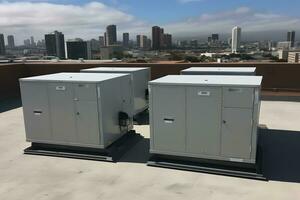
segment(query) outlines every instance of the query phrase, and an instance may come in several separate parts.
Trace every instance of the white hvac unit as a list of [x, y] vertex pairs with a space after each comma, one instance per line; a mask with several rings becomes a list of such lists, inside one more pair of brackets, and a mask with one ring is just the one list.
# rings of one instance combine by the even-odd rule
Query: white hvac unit
[[255, 75], [256, 73], [256, 68], [254, 67], [192, 67], [181, 71], [181, 74], [184, 75]]
[[151, 131], [150, 142], [150, 151], [152, 154], [176, 156], [188, 158], [195, 158], [244, 163], [250, 163], [254, 164], [256, 162], [257, 138], [257, 133], [260, 104], [260, 92], [262, 76], [232, 76], [170, 75], [149, 82], [150, 96], [150, 127]]
[[64, 73], [46, 75], [20, 79], [20, 83], [22, 100], [26, 132], [26, 140], [33, 143], [59, 145], [78, 147], [86, 147], [103, 149], [107, 147], [133, 128], [133, 94], [131, 86], [131, 77], [127, 74]]
[[150, 68], [137, 68], [133, 67], [129, 68], [121, 67], [100, 67], [96, 68], [93, 68], [81, 70], [81, 72], [94, 73], [126, 73], [130, 74], [132, 80], [132, 84], [134, 96], [134, 114], [136, 115], [148, 109], [148, 83], [150, 79], [151, 74], [150, 73]]

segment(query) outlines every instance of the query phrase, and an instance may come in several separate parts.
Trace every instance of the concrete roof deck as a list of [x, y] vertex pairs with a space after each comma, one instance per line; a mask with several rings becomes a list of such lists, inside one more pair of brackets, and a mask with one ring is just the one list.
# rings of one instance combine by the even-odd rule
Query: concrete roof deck
[[25, 134], [22, 111], [22, 107], [0, 113], [0, 197], [5, 200], [34, 199], [65, 199], [79, 200], [86, 199], [135, 200], [152, 199], [201, 199], [248, 200], [271, 199], [300, 199], [300, 163], [299, 159], [300, 149], [300, 102], [276, 101], [262, 101], [260, 120], [260, 124], [264, 124], [268, 128], [261, 131], [261, 139], [266, 150], [266, 157], [263, 168], [266, 169], [267, 177], [271, 180], [267, 182], [201, 173], [149, 167], [145, 165], [149, 143], [149, 125], [143, 125], [135, 126], [136, 131], [144, 136], [144, 139], [137, 144], [129, 151], [124, 156], [118, 163], [113, 163], [41, 156], [24, 155], [23, 150], [30, 145], [25, 140]]

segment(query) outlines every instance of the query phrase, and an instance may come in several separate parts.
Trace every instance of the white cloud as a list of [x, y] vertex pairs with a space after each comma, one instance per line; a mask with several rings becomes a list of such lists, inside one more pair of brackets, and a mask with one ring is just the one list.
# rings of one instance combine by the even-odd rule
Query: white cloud
[[[154, 25], [141, 20], [125, 11], [97, 2], [93, 2], [81, 5], [76, 5], [68, 4], [68, 5], [45, 2], [0, 2], [0, 31], [6, 35], [13, 34], [19, 44], [22, 43], [23, 39], [28, 38], [32, 35], [37, 39], [43, 38], [44, 34], [56, 30], [62, 31], [67, 38], [73, 38], [80, 37], [84, 39], [96, 38], [105, 31], [106, 24], [117, 24], [119, 34], [126, 31], [130, 32], [133, 39], [137, 33], [150, 35], [151, 31], [151, 26]], [[210, 34], [214, 32], [223, 33], [230, 33], [232, 27], [238, 25], [242, 27], [243, 31], [265, 31], [297, 29], [300, 25], [300, 19], [295, 17], [290, 17], [267, 12], [258, 12], [247, 7], [241, 7], [233, 10], [210, 13], [203, 13], [197, 16], [166, 24], [157, 24], [164, 27], [166, 32], [172, 33], [174, 37], [187, 36], [195, 37]], [[186, 2], [191, 0], [181, 0]]]
[[215, 13], [203, 14], [199, 16], [186, 19], [182, 21], [168, 24], [165, 25], [165, 30], [168, 32], [175, 33], [179, 36], [196, 36], [213, 33], [213, 32], [226, 33], [230, 33], [232, 28], [237, 25], [242, 27], [243, 31], [251, 32], [268, 31], [276, 31], [294, 29], [299, 29], [300, 25], [300, 19], [298, 18], [289, 17], [266, 12], [257, 12], [247, 7], [241, 7], [234, 10], [219, 12]]
[[17, 40], [19, 37], [19, 43], [26, 37], [33, 35], [37, 38], [42, 38], [44, 34], [56, 30], [62, 31], [66, 36], [68, 38], [81, 37], [85, 39], [88, 39], [92, 37], [96, 37], [103, 33], [107, 24], [117, 24], [119, 28], [125, 31], [130, 30], [139, 32], [145, 29], [145, 23], [136, 19], [135, 17], [131, 15], [98, 2], [93, 2], [82, 5], [67, 5], [42, 2], [37, 3], [29, 2], [15, 2], [11, 3], [7, 2], [2, 2], [0, 5], [0, 30], [6, 34], [11, 34], [15, 35]]

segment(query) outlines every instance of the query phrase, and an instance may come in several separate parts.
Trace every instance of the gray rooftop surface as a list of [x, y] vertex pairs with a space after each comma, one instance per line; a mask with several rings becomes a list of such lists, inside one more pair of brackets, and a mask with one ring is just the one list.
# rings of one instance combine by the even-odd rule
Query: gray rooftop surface
[[104, 199], [115, 200], [169, 200], [211, 200], [215, 199], [230, 200], [285, 200], [289, 199], [294, 200], [299, 199], [300, 195], [299, 158], [300, 125], [299, 120], [300, 102], [266, 101], [262, 101], [260, 123], [268, 127], [267, 132], [262, 136], [268, 139], [266, 145], [270, 154], [265, 164], [268, 169], [268, 173], [271, 178], [268, 182], [201, 173], [149, 167], [145, 165], [149, 140], [149, 125], [135, 126], [136, 131], [145, 138], [134, 146], [118, 163], [114, 163], [42, 156], [23, 155], [23, 150], [30, 145], [25, 139], [25, 134], [22, 111], [22, 107], [0, 113], [0, 199], [11, 200], [29, 199], [54, 200], [60, 199], [67, 200], [100, 200]]
[[226, 75], [222, 76], [216, 75], [169, 75], [149, 82], [150, 85], [160, 84], [167, 85], [198, 85], [217, 86], [260, 86], [262, 81], [262, 76], [232, 76]]
[[138, 68], [132, 67], [128, 68], [122, 67], [98, 67], [96, 68], [92, 68], [80, 70], [83, 72], [90, 72], [88, 71], [97, 72], [111, 72], [115, 71], [120, 72], [133, 72], [147, 69], [149, 68]]
[[181, 71], [186, 72], [241, 72], [248, 73], [255, 72], [256, 70], [256, 68], [254, 67], [192, 67]]
[[55, 73], [55, 74], [36, 76], [27, 78], [23, 78], [19, 80], [22, 81], [51, 81], [70, 82], [100, 82], [111, 79], [124, 76], [128, 76], [128, 74], [112, 74], [84, 73]]

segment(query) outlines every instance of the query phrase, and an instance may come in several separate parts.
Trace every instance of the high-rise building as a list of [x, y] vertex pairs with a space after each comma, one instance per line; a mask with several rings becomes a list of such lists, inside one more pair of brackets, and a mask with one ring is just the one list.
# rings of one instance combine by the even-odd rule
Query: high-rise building
[[217, 42], [219, 39], [219, 34], [212, 34], [212, 37], [211, 35], [212, 42]]
[[236, 28], [235, 26], [232, 30], [232, 53], [236, 53], [240, 51], [241, 35], [241, 28], [236, 26]]
[[24, 46], [26, 47], [30, 47], [30, 39], [25, 39], [24, 42]]
[[37, 45], [37, 47], [45, 48], [45, 40], [38, 40]]
[[61, 59], [65, 59], [65, 45], [64, 34], [60, 33], [62, 32], [55, 31], [54, 33], [46, 34], [45, 36], [45, 40], [47, 55], [50, 56], [55, 56], [60, 58]]
[[100, 44], [99, 40], [93, 39], [90, 40], [91, 51], [94, 52], [100, 51]]
[[137, 35], [137, 47], [143, 49], [144, 49], [148, 48], [148, 40], [147, 36], [143, 35]]
[[5, 55], [5, 46], [4, 35], [2, 34], [0, 34], [0, 55]]
[[74, 40], [69, 40], [66, 42], [67, 50], [67, 55], [68, 59], [81, 59], [79, 58], [86, 59], [91, 59], [91, 43], [88, 41], [84, 41], [81, 39], [78, 38]]
[[108, 27], [107, 25], [106, 32], [107, 42], [107, 46], [112, 45], [116, 45], [117, 43], [117, 34], [116, 25], [109, 25]]
[[288, 32], [287, 33], [287, 41], [291, 42], [290, 43], [290, 47], [294, 47], [295, 45], [295, 31], [290, 31]]
[[210, 43], [212, 42], [212, 37], [208, 37], [208, 41], [207, 39], [208, 43]]
[[123, 45], [124, 47], [128, 47], [129, 45], [129, 33], [123, 33]]
[[152, 49], [155, 50], [160, 50], [161, 36], [161, 28], [157, 26], [153, 26], [155, 27], [152, 27]]
[[170, 34], [164, 34], [164, 47], [167, 49], [171, 49], [172, 47], [172, 35]]
[[34, 39], [34, 37], [32, 35], [30, 38], [30, 43], [32, 47], [35, 47], [36, 45]]
[[136, 38], [136, 44], [139, 49], [141, 46], [142, 40], [141, 42], [142, 38], [142, 35], [137, 35]]
[[190, 46], [193, 48], [197, 48], [198, 46], [198, 40], [191, 40], [190, 42]]
[[7, 38], [8, 44], [8, 48], [12, 49], [15, 48], [14, 36], [12, 35], [8, 35]]
[[108, 33], [104, 32], [104, 46], [108, 46], [107, 40], [108, 42], [107, 38], [107, 34]]
[[165, 47], [165, 41], [164, 38], [165, 40], [164, 35], [164, 30], [162, 27], [160, 30], [160, 49], [164, 49]]
[[105, 41], [104, 36], [99, 36], [99, 41], [100, 47], [104, 47], [105, 45]]

